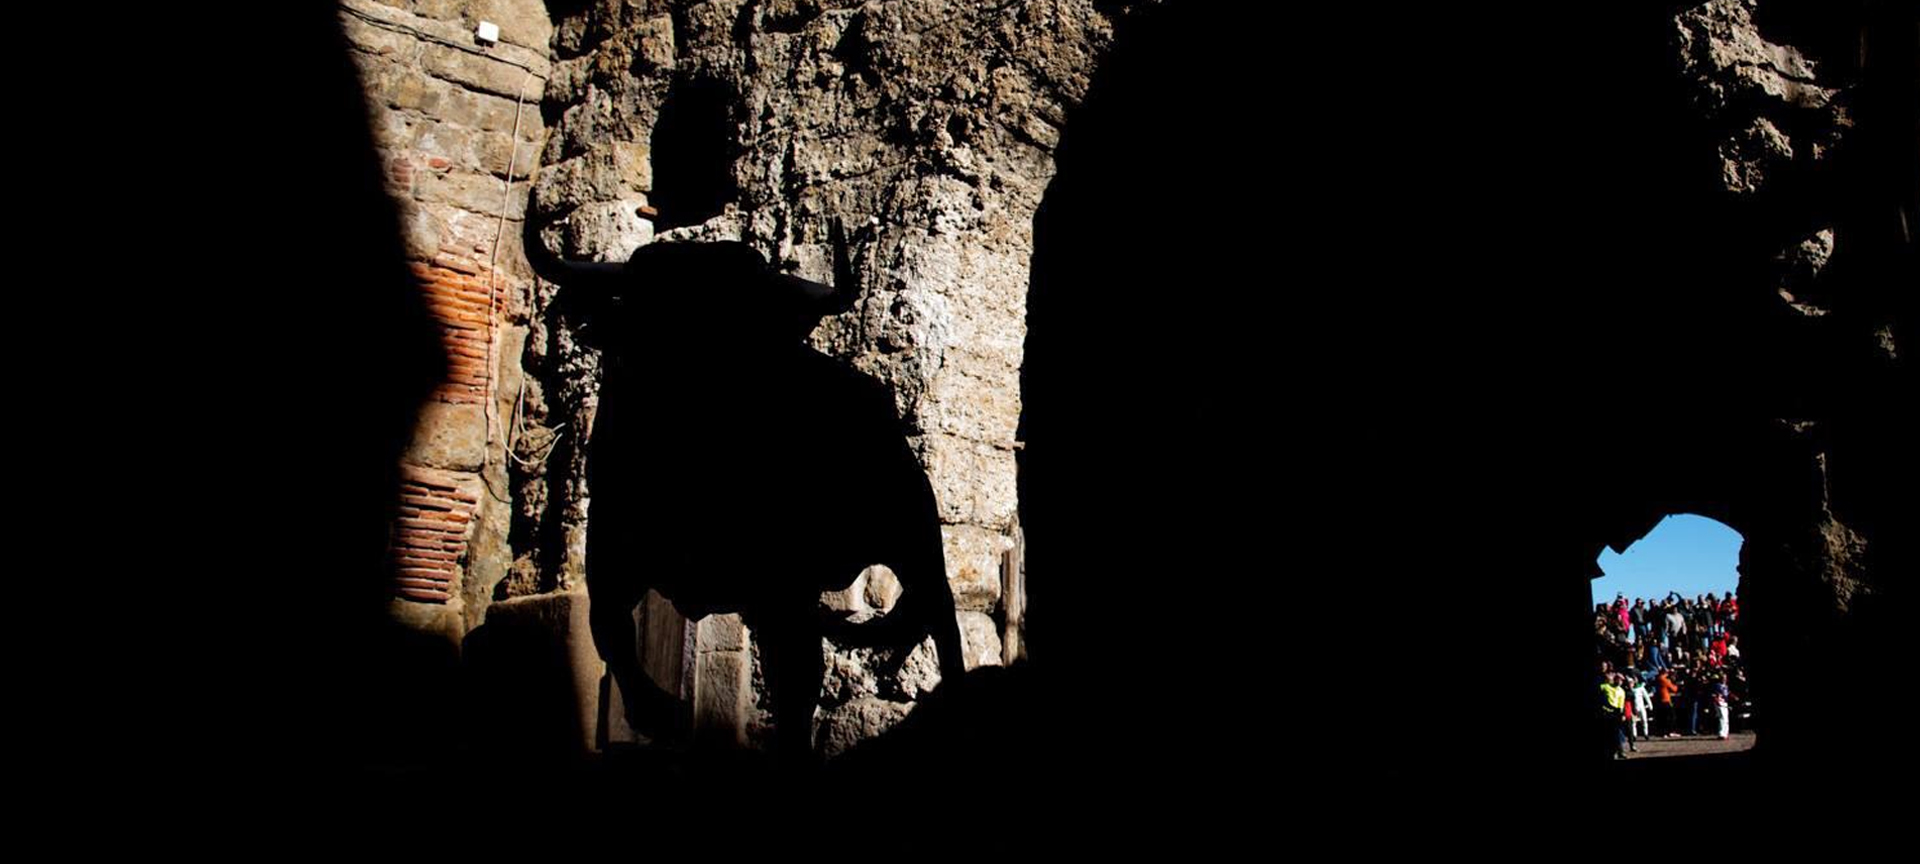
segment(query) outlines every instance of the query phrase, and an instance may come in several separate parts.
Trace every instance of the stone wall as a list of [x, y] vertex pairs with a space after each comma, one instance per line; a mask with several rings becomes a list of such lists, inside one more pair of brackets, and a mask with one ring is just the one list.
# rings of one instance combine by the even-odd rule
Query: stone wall
[[[391, 192], [404, 208], [407, 249], [450, 359], [409, 451], [393, 545], [398, 617], [425, 631], [472, 642], [495, 602], [507, 613], [481, 644], [507, 646], [518, 632], [557, 627], [577, 694], [594, 659], [580, 630], [587, 501], [584, 447], [596, 409], [598, 358], [551, 309], [556, 289], [531, 277], [521, 244], [529, 239], [568, 257], [620, 260], [654, 240], [744, 239], [799, 276], [828, 278], [827, 223], [839, 217], [854, 226], [858, 304], [814, 330], [812, 344], [887, 383], [936, 492], [970, 669], [1019, 657], [1024, 584], [1016, 478], [1035, 214], [1055, 175], [1058, 148], [1122, 27], [1150, 3], [1045, 0], [983, 4], [914, 0], [340, 0], [341, 20], [360, 67]], [[1289, 294], [1285, 310], [1250, 305], [1229, 322], [1197, 308], [1113, 311], [1077, 292], [1056, 308], [1082, 329], [1065, 351], [1124, 391], [1059, 441], [1113, 494], [1167, 501], [1111, 467], [1188, 430], [1182, 417], [1142, 417], [1138, 383], [1221, 343], [1267, 345], [1255, 320], [1318, 321], [1280, 351], [1317, 367], [1357, 343], [1424, 359], [1384, 386], [1411, 417], [1460, 411], [1404, 386], [1445, 369], [1484, 382], [1516, 353], [1557, 371], [1557, 394], [1635, 391], [1692, 423], [1585, 433], [1627, 445], [1508, 479], [1513, 500], [1569, 501], [1530, 543], [1584, 569], [1601, 535], [1618, 540], [1681, 502], [1750, 509], [1722, 520], [1747, 526], [1755, 618], [1854, 620], [1887, 588], [1868, 561], [1900, 560], [1880, 509], [1847, 501], [1893, 497], [1857, 456], [1837, 459], [1829, 494], [1829, 455], [1892, 452], [1870, 433], [1876, 401], [1831, 383], [1896, 381], [1892, 289], [1868, 283], [1897, 241], [1874, 181], [1893, 172], [1857, 144], [1899, 118], [1861, 85], [1871, 70], [1849, 67], [1850, 33], [1827, 39], [1796, 0], [1710, 0], [1671, 12], [1636, 8], [1596, 16], [1581, 38], [1624, 62], [1592, 65], [1531, 40], [1499, 41], [1499, 21], [1453, 24], [1489, 49], [1455, 57], [1496, 86], [1484, 101], [1334, 82], [1287, 97], [1358, 127], [1323, 121], [1295, 144], [1348, 172], [1337, 190], [1274, 154], [1190, 168], [1209, 183], [1164, 184], [1193, 213], [1230, 210], [1229, 193], [1337, 214], [1364, 196], [1463, 202], [1493, 192], [1560, 217], [1552, 232], [1527, 219], [1474, 266], [1486, 298], [1526, 296], [1515, 273], [1534, 263], [1591, 260], [1523, 332], [1456, 318], [1458, 309], [1407, 293], [1371, 295], [1366, 284]], [[682, 694], [708, 740], [752, 745], [768, 723], [753, 635], [730, 615], [689, 625], [657, 598], [646, 605], [650, 673]], [[816, 736], [825, 751], [840, 752], [898, 723], [937, 681], [927, 645], [901, 662], [823, 644], [828, 666]], [[1131, 186], [1163, 182], [1146, 155], [1131, 163], [1094, 155], [1121, 144], [1080, 127], [1093, 179], [1080, 181], [1078, 218], [1103, 230], [1056, 248], [1060, 261], [1101, 263], [1118, 284], [1141, 266], [1107, 262], [1110, 246], [1131, 242]], [[1166, 571], [1102, 535], [1045, 534], [1035, 494], [1026, 513], [1044, 541], [1072, 547], [1051, 576], [1079, 566], [1089, 634], [1126, 631], [1130, 599], [1162, 586], [1083, 586], [1122, 570], [1149, 581]], [[1194, 63], [1178, 78], [1222, 107], [1194, 120], [1236, 135], [1270, 68], [1235, 78]], [[1391, 455], [1415, 473], [1513, 459], [1425, 427]], [[1497, 148], [1432, 133], [1419, 142], [1463, 167], [1385, 180], [1402, 128], [1484, 127]], [[875, 568], [822, 604], [853, 619], [887, 612], [899, 593], [890, 573]], [[1659, 205], [1588, 203], [1517, 180], [1534, 169], [1559, 173], [1565, 146], [1593, 192]], [[1561, 410], [1572, 428], [1591, 422], [1570, 400], [1515, 414], [1490, 384], [1462, 397], [1488, 401], [1490, 427], [1519, 429]], [[1708, 401], [1648, 387], [1670, 368], [1737, 383]], [[1184, 382], [1262, 380], [1279, 356], [1255, 352], [1237, 369], [1198, 364]], [[1149, 132], [1191, 164], [1219, 145], [1129, 119], [1103, 128]], [[1133, 356], [1106, 356], [1108, 332], [1182, 333]], [[1638, 478], [1649, 492], [1568, 495], [1601, 476]], [[602, 742], [617, 713], [603, 704], [567, 720]], [[1445, 260], [1447, 232], [1437, 219], [1426, 237], [1394, 236]], [[1052, 407], [1069, 414], [1086, 379], [1067, 375]], [[1341, 340], [1340, 321], [1378, 318], [1385, 330]], [[1294, 187], [1241, 190], [1260, 179], [1263, 159]], [[481, 19], [501, 24], [502, 42], [484, 46], [471, 35]], [[1313, 46], [1299, 56], [1344, 64], [1345, 48]], [[1544, 124], [1499, 115], [1505, 103], [1543, 114]], [[1205, 508], [1182, 515], [1217, 539]], [[1370, 128], [1359, 104], [1393, 121]], [[1170, 276], [1191, 263], [1161, 252]], [[1354, 241], [1311, 231], [1331, 250]], [[1350, 390], [1329, 376], [1329, 405]], [[1752, 464], [1785, 466], [1761, 482]], [[1314, 34], [1311, 18], [1283, 23]]]
[[[603, 2], [547, 4], [529, 0], [342, 0], [339, 16], [361, 74], [390, 191], [403, 210], [407, 253], [443, 338], [450, 365], [409, 446], [392, 546], [400, 621], [453, 640], [478, 631], [494, 601], [572, 596], [584, 590], [585, 489], [583, 439], [592, 429], [598, 358], [547, 312], [555, 287], [535, 284], [520, 245], [528, 235], [569, 256], [619, 260], [653, 239], [747, 239], [785, 268], [816, 279], [826, 276], [825, 220], [840, 216], [856, 226], [861, 303], [815, 331], [814, 345], [887, 382], [935, 487], [970, 667], [1010, 661], [1017, 651], [1019, 565], [1014, 470], [1031, 227], [1067, 111], [1083, 96], [1112, 24], [1087, 1], [970, 6], [935, 2]], [[649, 657], [657, 677], [685, 674], [696, 717], [709, 732], [747, 742], [766, 731], [756, 652], [745, 629], [731, 618], [687, 628], [691, 671]], [[854, 744], [901, 717], [933, 682], [929, 643], [907, 662], [904, 684], [868, 655], [835, 651], [821, 728], [830, 750]], [[724, 151], [716, 213], [654, 212], [653, 199], [676, 181], [709, 182], [697, 165], [656, 164], [653, 128], [677, 97], [722, 123], [662, 153]], [[823, 602], [851, 617], [885, 613], [899, 589], [883, 569]], [[681, 626], [657, 598], [641, 611], [654, 628]], [[474, 38], [481, 20], [501, 25], [498, 45]], [[574, 615], [533, 615], [526, 620], [573, 621]]]
[[[539, 165], [539, 148], [547, 135], [538, 105], [551, 69], [548, 59], [551, 25], [540, 0], [341, 0], [340, 21], [361, 76], [390, 193], [402, 209], [407, 257], [442, 337], [448, 373], [422, 411], [420, 423], [405, 457], [404, 483], [392, 545], [398, 576], [397, 595], [410, 603], [440, 606], [402, 609], [405, 618], [452, 617], [460, 634], [480, 623], [493, 587], [505, 574], [511, 509], [505, 465], [532, 285], [520, 243], [529, 184]], [[484, 19], [501, 25], [500, 42], [487, 45], [474, 37], [475, 27]]]
[[[543, 110], [555, 122], [532, 193], [531, 216], [541, 243], [570, 257], [622, 260], [638, 245], [658, 239], [745, 239], [800, 276], [828, 280], [827, 222], [837, 216], [855, 226], [859, 305], [815, 330], [813, 344], [889, 384], [939, 500], [948, 568], [972, 665], [1001, 663], [1017, 612], [1003, 586], [1016, 576], [1015, 437], [1033, 215], [1053, 170], [1052, 156], [1065, 116], [1084, 94], [1113, 28], [1086, 0], [987, 4], [722, 0], [718, 2], [594, 2], [556, 11], [555, 63]], [[570, 436], [543, 466], [515, 467], [514, 487], [523, 505], [510, 594], [576, 586], [583, 576], [584, 464]], [[591, 430], [596, 360], [538, 314], [552, 293], [540, 291], [527, 355], [530, 440]], [[870, 657], [834, 651], [820, 726], [829, 751], [870, 736], [904, 715], [919, 689], [876, 672]], [[850, 616], [883, 611], [892, 600], [874, 572], [828, 604]], [[733, 689], [716, 683], [694, 689], [729, 702], [699, 707], [702, 722], [756, 723]], [[690, 147], [654, 134], [675, 111], [712, 122]], [[702, 627], [700, 669], [742, 675], [741, 654], [709, 646]], [[717, 177], [695, 178], [704, 166], [661, 162], [703, 146], [727, 154]], [[673, 181], [707, 182], [687, 197], [720, 200], [715, 212], [676, 212]], [[922, 669], [930, 643], [907, 667]]]

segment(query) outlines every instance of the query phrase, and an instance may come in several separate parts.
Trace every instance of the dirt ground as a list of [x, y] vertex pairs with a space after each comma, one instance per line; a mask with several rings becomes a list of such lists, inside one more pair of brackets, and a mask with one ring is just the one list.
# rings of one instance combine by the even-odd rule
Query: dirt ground
[[1723, 741], [1712, 735], [1674, 738], [1656, 738], [1635, 742], [1639, 752], [1628, 753], [1630, 759], [1638, 759], [1740, 752], [1751, 749], [1755, 740], [1754, 732], [1740, 732]]

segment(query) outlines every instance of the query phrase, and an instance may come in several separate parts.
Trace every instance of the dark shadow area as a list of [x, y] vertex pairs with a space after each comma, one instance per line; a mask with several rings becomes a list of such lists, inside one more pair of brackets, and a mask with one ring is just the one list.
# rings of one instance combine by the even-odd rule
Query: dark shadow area
[[[1531, 11], [1524, 22], [1490, 12], [1415, 11], [1368, 23], [1322, 7], [1259, 15], [1244, 30], [1286, 48], [1238, 43], [1200, 10], [1155, 9], [1125, 28], [1085, 104], [1069, 118], [1056, 175], [1038, 218], [1023, 391], [1021, 498], [1031, 584], [1032, 673], [1062, 783], [1133, 790], [1214, 788], [1210, 779], [1258, 770], [1304, 772], [1321, 789], [1390, 796], [1431, 789], [1464, 771], [1493, 788], [1577, 787], [1590, 777], [1587, 580], [1601, 544], [1631, 542], [1668, 511], [1708, 512], [1753, 539], [1742, 560], [1753, 586], [1753, 677], [1778, 705], [1804, 704], [1792, 688], [1828, 670], [1861, 687], [1884, 673], [1909, 542], [1889, 520], [1907, 511], [1889, 479], [1856, 476], [1841, 489], [1842, 464], [1896, 466], [1906, 361], [1868, 357], [1872, 326], [1908, 332], [1890, 297], [1913, 279], [1912, 244], [1866, 243], [1828, 284], [1859, 319], [1811, 328], [1765, 287], [1768, 256], [1824, 223], [1883, 236], [1913, 204], [1844, 180], [1864, 162], [1887, 178], [1911, 174], [1876, 154], [1911, 141], [1912, 107], [1880, 114], [1844, 154], [1738, 202], [1717, 188], [1716, 144], [1728, 130], [1704, 119], [1678, 84], [1669, 4]], [[1880, 592], [1857, 599], [1842, 625], [1807, 549], [1825, 500], [1867, 539]], [[1773, 769], [1863, 770], [1879, 746], [1852, 743], [1830, 720], [1779, 712], [1764, 738]], [[1912, 68], [1912, 29], [1890, 25], [1885, 11], [1849, 24], [1869, 28], [1885, 75]], [[1500, 744], [1483, 747], [1469, 679], [1501, 682]], [[1460, 633], [1495, 622], [1491, 644], [1464, 644]], [[1773, 418], [1818, 419], [1816, 441]], [[1512, 521], [1502, 537], [1484, 536], [1493, 517]], [[1463, 548], [1498, 550], [1462, 565]]]
[[[220, 509], [234, 519], [223, 532], [250, 550], [239, 560], [271, 564], [278, 589], [266, 593], [257, 612], [271, 637], [247, 648], [228, 648], [258, 670], [249, 722], [270, 733], [272, 755], [326, 774], [358, 766], [421, 761], [435, 738], [451, 733], [458, 699], [458, 646], [400, 625], [388, 617], [393, 588], [386, 552], [401, 452], [412, 433], [417, 407], [440, 377], [445, 358], [401, 249], [399, 221], [373, 148], [363, 95], [330, 9], [321, 8], [266, 69], [285, 69], [282, 99], [289, 108], [270, 122], [285, 127], [278, 158], [302, 167], [273, 206], [278, 224], [270, 231], [229, 217], [220, 244], [240, 273], [273, 274], [233, 286], [242, 340], [261, 340], [259, 352], [237, 352], [213, 374], [237, 399], [266, 402], [272, 435], [223, 450], [221, 473], [231, 489], [248, 488], [269, 465], [289, 468], [288, 487], [271, 509], [233, 501]], [[327, 238], [294, 266], [285, 258], [288, 237]], [[351, 338], [352, 351], [329, 350], [343, 338]], [[249, 355], [274, 360], [260, 366], [237, 358]]]
[[739, 242], [647, 244], [622, 265], [565, 262], [536, 251], [535, 268], [560, 287], [561, 314], [580, 323], [579, 336], [602, 353], [602, 381], [588, 449], [589, 516], [585, 560], [593, 640], [622, 694], [631, 726], [656, 741], [684, 739], [691, 720], [684, 702], [655, 686], [638, 657], [633, 608], [654, 588], [690, 620], [737, 611], [755, 633], [774, 715], [774, 749], [800, 761], [812, 754], [811, 720], [825, 672], [820, 648], [831, 624], [819, 609], [821, 592], [845, 589], [867, 566], [887, 565], [904, 588], [898, 606], [874, 623], [830, 629], [841, 643], [911, 647], [931, 635], [948, 679], [961, 677], [961, 646], [933, 491], [908, 443], [885, 385], [805, 344], [821, 317], [850, 309], [856, 300], [847, 241], [837, 223], [831, 232], [836, 252], [835, 286], [778, 274], [759, 252]]
[[471, 755], [483, 758], [489, 765], [569, 764], [598, 737], [597, 718], [581, 716], [583, 700], [577, 688], [591, 685], [576, 678], [582, 674], [566, 638], [569, 621], [552, 619], [572, 612], [573, 597], [564, 597], [551, 604], [499, 605], [491, 609], [487, 621], [466, 634], [461, 646], [459, 680], [463, 697], [461, 746]]
[[[115, 122], [142, 132], [137, 157], [157, 186], [143, 191], [166, 203], [108, 257], [95, 250], [96, 278], [141, 310], [135, 335], [112, 348], [141, 347], [120, 369], [151, 376], [114, 403], [121, 421], [100, 420], [100, 428], [124, 435], [129, 415], [152, 420], [138, 448], [151, 459], [116, 461], [123, 469], [104, 491], [145, 499], [120, 547], [144, 552], [123, 571], [141, 580], [124, 594], [141, 619], [109, 668], [135, 669], [109, 689], [111, 734], [90, 742], [130, 761], [165, 763], [133, 779], [166, 786], [141, 802], [147, 815], [187, 810], [250, 818], [280, 811], [295, 793], [329, 799], [370, 786], [368, 767], [421, 757], [452, 732], [457, 647], [396, 626], [386, 614], [394, 586], [385, 556], [400, 459], [420, 405], [445, 368], [439, 341], [403, 255], [400, 226], [371, 137], [364, 98], [332, 5], [300, 3], [262, 11], [250, 24], [273, 38], [235, 38], [216, 49], [169, 43], [164, 60], [124, 81]], [[221, 81], [223, 112], [158, 91], [184, 80]], [[193, 36], [216, 40], [226, 31], [212, 27]]]
[[721, 213], [726, 203], [738, 195], [731, 168], [738, 151], [738, 127], [728, 107], [734, 100], [723, 83], [709, 78], [694, 77], [677, 79], [663, 105], [649, 141], [654, 182], [648, 196], [650, 205], [659, 211], [656, 227], [661, 230], [698, 224]]
[[[1318, 805], [1484, 804], [1457, 776], [1508, 791], [1590, 781], [1588, 662], [1587, 581], [1599, 547], [1632, 541], [1668, 511], [1704, 512], [1741, 531], [1754, 682], [1775, 706], [1750, 770], [1861, 770], [1887, 742], [1844, 735], [1831, 716], [1789, 713], [1799, 686], [1869, 693], [1896, 679], [1898, 612], [1912, 608], [1911, 475], [1910, 361], [1875, 353], [1875, 332], [1911, 342], [1913, 186], [1869, 179], [1912, 177], [1914, 30], [1885, 3], [1846, 23], [1873, 44], [1849, 155], [1759, 201], [1732, 208], [1710, 188], [1713, 140], [1671, 84], [1665, 4], [1619, 8], [1538, 9], [1525, 21], [1433, 8], [1396, 17], [1291, 6], [1224, 28], [1208, 9], [1171, 3], [1127, 22], [1085, 102], [1070, 114], [1037, 229], [1023, 393], [1021, 517], [1028, 541], [1030, 665], [969, 675], [965, 694], [937, 693], [897, 732], [856, 752], [824, 779], [875, 795], [1003, 790], [1011, 801], [1060, 801], [1234, 819], [1265, 805], [1243, 794], [1249, 783], [1309, 790]], [[249, 53], [237, 100], [300, 106], [268, 118], [274, 153], [229, 154], [215, 187], [182, 223], [217, 226], [219, 265], [176, 334], [220, 434], [183, 435], [159, 481], [184, 492], [161, 535], [220, 539], [207, 601], [186, 614], [191, 691], [143, 694], [142, 710], [184, 699], [195, 709], [173, 749], [189, 762], [237, 752], [255, 785], [365, 803], [476, 778], [490, 789], [565, 788], [610, 806], [657, 793], [691, 797], [775, 770], [753, 760], [644, 754], [590, 766], [410, 773], [391, 783], [364, 766], [445, 758], [454, 695], [432, 689], [452, 655], [386, 623], [385, 539], [396, 457], [441, 360], [405, 269], [346, 54], [323, 6]], [[815, 311], [749, 299], [775, 280], [712, 278], [720, 262], [698, 262], [699, 280], [655, 262], [642, 325], [624, 325], [618, 301], [597, 312], [629, 370], [609, 374], [595, 431], [594, 526], [622, 538], [593, 543], [596, 597], [658, 586], [694, 612], [751, 598], [749, 616], [796, 665], [819, 639], [809, 611], [834, 577], [898, 555], [912, 624], [951, 612], [920, 475], [883, 390], [805, 347], [793, 327]], [[1838, 227], [1829, 326], [1811, 329], [1753, 284], [1753, 262], [1825, 217]], [[1471, 748], [1479, 719], [1458, 710], [1457, 682], [1477, 656], [1457, 639], [1464, 621], [1502, 621], [1496, 675], [1546, 683], [1510, 697], [1555, 722], [1515, 723], [1497, 748]], [[1830, 515], [1856, 534], [1872, 587], [1836, 611], [1804, 550], [1824, 547]], [[692, 191], [653, 203], [693, 218], [722, 190], [686, 167]], [[1486, 547], [1489, 515], [1515, 518], [1497, 553], [1467, 569], [1452, 550]], [[251, 217], [258, 176], [292, 178], [270, 221]], [[685, 498], [643, 495], [638, 478], [663, 470]], [[557, 279], [588, 305], [622, 295]], [[1458, 585], [1458, 601], [1429, 602], [1433, 584]], [[721, 509], [765, 514], [750, 523], [711, 517]], [[691, 132], [655, 148], [707, 147]], [[491, 630], [469, 648], [509, 650]], [[732, 320], [728, 333], [686, 324]]]

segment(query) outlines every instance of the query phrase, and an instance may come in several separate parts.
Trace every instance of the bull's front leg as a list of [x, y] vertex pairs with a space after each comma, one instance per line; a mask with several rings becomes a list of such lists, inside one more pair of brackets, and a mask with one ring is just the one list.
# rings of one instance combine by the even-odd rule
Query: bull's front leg
[[773, 751], [781, 757], [794, 762], [811, 763], [813, 759], [813, 719], [819, 700], [825, 668], [820, 622], [815, 613], [818, 595], [808, 595], [762, 612], [750, 623], [756, 628], [755, 637], [761, 648], [761, 661], [774, 721]]
[[589, 625], [596, 648], [620, 692], [626, 720], [631, 728], [655, 742], [682, 739], [689, 724], [686, 708], [677, 697], [660, 688], [645, 671], [638, 653], [638, 633], [633, 614], [648, 589], [645, 585], [610, 586], [599, 580], [589, 580]]

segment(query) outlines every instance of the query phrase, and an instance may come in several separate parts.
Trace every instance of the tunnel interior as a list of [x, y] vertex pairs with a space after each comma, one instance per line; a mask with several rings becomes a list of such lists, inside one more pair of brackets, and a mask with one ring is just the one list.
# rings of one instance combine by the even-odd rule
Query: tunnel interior
[[[1030, 664], [982, 673], [965, 702], [931, 702], [895, 739], [928, 734], [948, 761], [990, 750], [1050, 785], [1184, 791], [1221, 772], [1311, 775], [1320, 790], [1447, 774], [1474, 731], [1449, 700], [1461, 674], [1488, 674], [1457, 636], [1460, 606], [1425, 600], [1435, 583], [1494, 600], [1515, 651], [1500, 655], [1500, 679], [1527, 681], [1530, 708], [1559, 719], [1511, 730], [1475, 767], [1531, 773], [1587, 765], [1585, 666], [1591, 655], [1588, 592], [1596, 554], [1640, 538], [1666, 513], [1703, 513], [1743, 534], [1741, 598], [1754, 684], [1771, 705], [1759, 754], [1781, 765], [1870, 765], [1883, 742], [1855, 735], [1814, 696], [1819, 691], [1868, 692], [1891, 681], [1914, 568], [1910, 524], [1911, 366], [1893, 346], [1909, 339], [1913, 244], [1890, 224], [1912, 223], [1911, 184], [1859, 181], [1910, 174], [1912, 31], [1863, 13], [1845, 33], [1877, 46], [1855, 76], [1892, 78], [1858, 105], [1853, 153], [1759, 201], [1731, 207], [1697, 176], [1723, 129], [1703, 127], [1671, 84], [1665, 6], [1542, 11], [1525, 26], [1431, 9], [1385, 25], [1328, 5], [1268, 10], [1225, 32], [1203, 9], [1167, 3], [1130, 17], [1086, 99], [1070, 113], [1035, 229], [1018, 480], [1030, 586]], [[416, 311], [371, 290], [352, 295], [361, 319], [393, 323], [393, 357], [362, 358], [349, 371], [374, 398], [358, 421], [315, 427], [306, 411], [288, 412], [302, 449], [328, 455], [327, 488], [302, 511], [312, 534], [361, 538], [297, 569], [289, 596], [344, 573], [373, 574], [395, 441], [420, 396], [391, 370], [436, 367]], [[375, 624], [380, 580], [345, 601], [296, 608], [297, 655], [249, 654], [257, 680], [286, 681], [275, 734], [317, 742], [303, 763], [410, 750], [418, 742], [385, 736], [413, 678], [376, 669], [394, 654]], [[697, 95], [674, 97], [654, 144], [662, 227], [703, 220], [733, 195], [724, 147], [738, 130]], [[309, 222], [366, 225], [366, 253], [305, 277], [318, 297], [332, 284], [405, 286], [388, 207], [366, 159], [343, 198]], [[1838, 252], [1819, 290], [1831, 313], [1810, 320], [1753, 277], [1775, 245], [1831, 222]], [[345, 70], [324, 92], [333, 135], [290, 134], [309, 154], [372, 153]], [[1502, 552], [1465, 572], [1433, 553], [1493, 542]], [[1438, 55], [1461, 84], [1447, 100], [1419, 83]], [[292, 383], [338, 387], [338, 365], [291, 370]], [[224, 464], [233, 486], [263, 460], [242, 451]], [[259, 513], [253, 537], [285, 536], [279, 515]], [[270, 270], [275, 243], [259, 240], [248, 273]], [[240, 558], [263, 561], [285, 551], [261, 540]], [[1486, 536], [1492, 513], [1517, 514], [1500, 536]], [[318, 39], [309, 57], [330, 62], [342, 49]], [[321, 177], [306, 186], [326, 201], [339, 192]], [[251, 605], [220, 620], [259, 619]]]
[[[1819, 287], [1851, 308], [1815, 320], [1783, 303], [1770, 282], [1775, 250], [1824, 225], [1856, 225], [1877, 195], [1845, 180], [1850, 162], [1879, 159], [1871, 130], [1828, 164], [1795, 163], [1764, 195], [1728, 196], [1715, 160], [1734, 120], [1702, 112], [1684, 84], [1667, 5], [1557, 11], [1523, 25], [1453, 10], [1419, 13], [1373, 34], [1364, 60], [1345, 43], [1292, 39], [1281, 56], [1220, 33], [1202, 12], [1158, 7], [1133, 19], [1066, 130], [1036, 226], [1023, 395], [1020, 489], [1030, 577], [1033, 671], [1040, 691], [1072, 690], [1077, 750], [1174, 778], [1280, 752], [1292, 764], [1368, 767], [1414, 777], [1447, 762], [1474, 731], [1460, 713], [1421, 704], [1466, 678], [1485, 678], [1488, 653], [1546, 723], [1514, 725], [1478, 765], [1532, 775], [1590, 765], [1591, 578], [1602, 547], [1626, 548], [1671, 512], [1703, 513], [1741, 532], [1743, 642], [1755, 687], [1772, 705], [1762, 738], [1770, 765], [1867, 764], [1872, 756], [1844, 742], [1807, 687], [1821, 679], [1865, 687], [1879, 671], [1909, 547], [1892, 522], [1902, 510], [1895, 484], [1865, 466], [1894, 464], [1906, 421], [1888, 408], [1910, 374], [1903, 360], [1869, 350], [1872, 329], [1907, 325], [1885, 299], [1912, 270], [1911, 248], [1868, 243]], [[1447, 99], [1410, 84], [1393, 58], [1426, 56], [1445, 43], [1450, 70], [1477, 83]], [[1464, 644], [1456, 635], [1466, 607], [1425, 601], [1437, 583], [1498, 611], [1503, 644]], [[1275, 13], [1239, 33], [1348, 33], [1349, 12], [1313, 6]], [[1852, 32], [1911, 65], [1911, 35], [1866, 16]], [[1255, 710], [1260, 694], [1302, 700], [1300, 712]], [[1490, 543], [1500, 550], [1464, 570], [1457, 551]], [[1312, 753], [1291, 746], [1303, 737], [1349, 742]], [[1287, 134], [1262, 134], [1249, 115], [1273, 119]], [[1169, 744], [1166, 751], [1131, 746], [1143, 735]], [[1493, 513], [1515, 517], [1487, 537]], [[1879, 135], [1908, 134], [1884, 116]], [[1541, 27], [1570, 42], [1529, 39]]]

